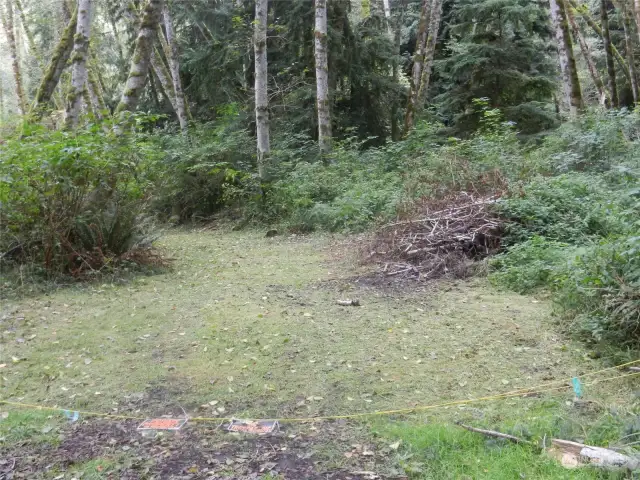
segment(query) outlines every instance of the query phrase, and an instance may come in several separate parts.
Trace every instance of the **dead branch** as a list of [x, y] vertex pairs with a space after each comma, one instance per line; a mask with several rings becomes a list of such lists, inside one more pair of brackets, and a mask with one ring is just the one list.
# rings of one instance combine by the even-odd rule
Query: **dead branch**
[[531, 442], [525, 440], [515, 436], [491, 430], [480, 429], [473, 427], [457, 422], [456, 425], [469, 431], [482, 434], [489, 437], [505, 439], [517, 444], [527, 444], [531, 445]]

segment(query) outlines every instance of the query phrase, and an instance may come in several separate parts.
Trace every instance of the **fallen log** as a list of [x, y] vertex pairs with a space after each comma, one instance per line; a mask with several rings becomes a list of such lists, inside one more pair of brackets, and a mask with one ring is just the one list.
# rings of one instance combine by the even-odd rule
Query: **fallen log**
[[547, 451], [554, 457], [560, 461], [562, 465], [568, 468], [575, 468], [588, 465], [608, 469], [623, 469], [632, 471], [640, 469], [640, 459], [607, 449], [559, 439], [552, 439], [552, 445]]

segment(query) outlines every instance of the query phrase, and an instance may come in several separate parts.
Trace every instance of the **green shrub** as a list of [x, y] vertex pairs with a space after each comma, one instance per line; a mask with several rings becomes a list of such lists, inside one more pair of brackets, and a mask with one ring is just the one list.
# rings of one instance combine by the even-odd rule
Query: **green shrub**
[[556, 290], [556, 301], [566, 318], [570, 320], [574, 328], [589, 335], [594, 341], [606, 340], [640, 348], [640, 230], [635, 234], [617, 239], [605, 240], [578, 256], [555, 276]]
[[74, 132], [50, 131], [37, 127], [25, 126], [25, 136], [10, 138], [0, 148], [0, 250], [3, 261], [34, 262], [50, 272], [74, 273], [101, 268], [114, 257], [125, 253], [143, 240], [146, 234], [146, 224], [142, 216], [148, 201], [150, 188], [153, 181], [153, 161], [159, 155], [156, 147], [144, 134], [129, 132], [117, 136], [96, 126]]
[[570, 255], [577, 249], [568, 244], [555, 241], [549, 241], [543, 237], [535, 236], [533, 238], [513, 246], [505, 253], [500, 254], [492, 258], [489, 263], [492, 271], [490, 278], [492, 282], [520, 293], [526, 293], [538, 288], [552, 286], [558, 270], [565, 266]]
[[630, 214], [635, 208], [629, 200], [629, 195], [622, 189], [615, 190], [600, 176], [573, 173], [549, 178], [539, 178], [521, 187], [512, 188], [509, 195], [496, 204], [496, 212], [508, 221], [506, 229], [505, 243], [508, 245], [526, 241], [535, 235], [543, 236], [550, 240], [574, 243], [580, 243], [589, 238], [602, 237], [624, 233], [628, 228]]

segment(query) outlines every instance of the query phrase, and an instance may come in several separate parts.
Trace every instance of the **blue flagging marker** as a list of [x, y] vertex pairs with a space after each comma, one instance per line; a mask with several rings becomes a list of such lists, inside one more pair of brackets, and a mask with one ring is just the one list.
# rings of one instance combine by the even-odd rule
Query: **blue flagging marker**
[[579, 399], [581, 398], [583, 393], [582, 389], [582, 385], [578, 377], [574, 377], [572, 380], [573, 390], [574, 388], [575, 397]]
[[76, 422], [79, 418], [79, 413], [78, 411], [74, 411], [64, 410], [64, 414], [69, 421], [73, 423], [74, 422]]

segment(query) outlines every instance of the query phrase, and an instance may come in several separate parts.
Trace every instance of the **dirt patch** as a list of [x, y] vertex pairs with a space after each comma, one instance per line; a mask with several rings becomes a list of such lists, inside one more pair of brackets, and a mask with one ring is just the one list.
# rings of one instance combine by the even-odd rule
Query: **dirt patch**
[[[384, 455], [373, 447], [352, 446], [353, 427], [343, 422], [302, 429], [288, 428], [268, 436], [245, 436], [228, 433], [222, 427], [189, 424], [182, 431], [153, 437], [145, 437], [136, 431], [137, 421], [92, 420], [66, 426], [60, 432], [58, 445], [45, 447], [23, 444], [0, 450], [0, 455], [10, 467], [2, 478], [24, 479], [67, 478], [67, 474], [74, 476], [87, 471], [87, 463], [98, 476], [93, 478], [115, 478], [128, 480], [154, 478], [169, 479], [258, 479], [270, 474], [269, 478], [298, 479], [336, 479], [353, 480], [378, 477], [367, 473], [376, 461], [385, 464]], [[338, 466], [335, 459], [329, 459], [326, 454], [327, 448], [340, 452], [348, 452]]]

